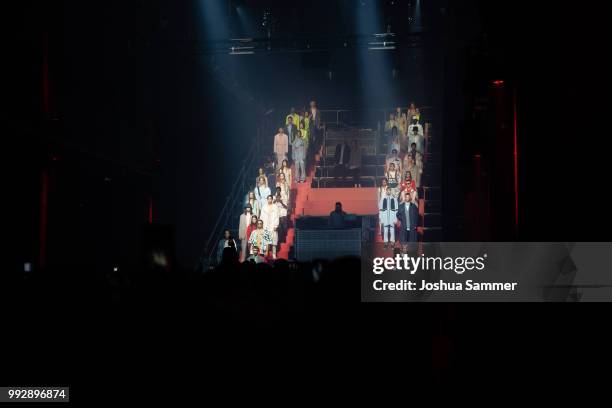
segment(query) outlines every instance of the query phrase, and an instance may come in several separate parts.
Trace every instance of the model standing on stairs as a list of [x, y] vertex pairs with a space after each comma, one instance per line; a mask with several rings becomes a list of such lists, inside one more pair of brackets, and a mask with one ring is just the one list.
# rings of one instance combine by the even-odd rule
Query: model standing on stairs
[[252, 248], [250, 242], [251, 235], [253, 231], [257, 230], [258, 218], [256, 215], [252, 215], [250, 220], [250, 224], [247, 226], [245, 235], [246, 247], [246, 252], [244, 253], [252, 254]]
[[283, 160], [279, 169], [278, 170], [277, 179], [280, 179], [280, 173], [284, 174], [288, 185], [291, 187], [292, 181], [292, 172], [291, 168], [288, 163], [288, 160]]
[[287, 229], [288, 207], [284, 199], [279, 187], [277, 187], [274, 203], [277, 207], [279, 216], [278, 237], [278, 242], [284, 242], [286, 237]]
[[264, 223], [260, 218], [257, 222], [257, 227], [250, 235], [249, 240], [249, 244], [251, 248], [251, 253], [253, 253], [253, 247], [261, 248], [264, 256], [267, 256], [269, 250], [268, 249], [272, 242], [272, 238], [270, 232], [266, 229], [264, 229]]
[[255, 197], [258, 202], [258, 211], [257, 215], [260, 216], [261, 212], [267, 201], [267, 197], [271, 195], [271, 189], [267, 186], [265, 177], [262, 176], [258, 178], [258, 183], [254, 191]]
[[302, 183], [306, 180], [305, 155], [306, 154], [305, 147], [305, 142], [301, 133], [302, 132], [298, 132], [295, 140], [292, 146], [292, 151], [293, 159], [295, 163], [296, 173], [296, 183]]
[[395, 241], [395, 226], [397, 222], [398, 200], [392, 193], [391, 187], [387, 187], [385, 196], [379, 201], [379, 218], [383, 228], [383, 234], [384, 248], [387, 249], [390, 243], [393, 248]]
[[268, 231], [271, 238], [272, 254], [273, 259], [276, 259], [276, 255], [278, 242], [278, 230], [280, 215], [279, 217], [278, 206], [274, 202], [274, 198], [271, 194], [267, 198], [267, 203], [262, 207], [260, 215], [260, 221], [263, 221], [264, 229]]

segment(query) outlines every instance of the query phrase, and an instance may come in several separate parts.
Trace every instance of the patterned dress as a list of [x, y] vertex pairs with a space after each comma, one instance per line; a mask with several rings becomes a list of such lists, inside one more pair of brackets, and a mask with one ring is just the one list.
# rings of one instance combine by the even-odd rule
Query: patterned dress
[[257, 229], [250, 233], [249, 242], [251, 246], [251, 254], [253, 253], [252, 250], [253, 246], [257, 246], [260, 250], [260, 251], [264, 252], [267, 250], [268, 246], [272, 244], [272, 239], [271, 235], [269, 231], [264, 229]]

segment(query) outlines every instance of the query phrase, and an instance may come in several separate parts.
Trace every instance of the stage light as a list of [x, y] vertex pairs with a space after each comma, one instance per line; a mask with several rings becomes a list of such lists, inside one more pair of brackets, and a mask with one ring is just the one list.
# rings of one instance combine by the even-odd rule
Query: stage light
[[32, 263], [30, 262], [25, 262], [24, 265], [24, 272], [26, 272], [27, 273], [32, 271]]
[[237, 38], [229, 40], [237, 44], [230, 47], [229, 55], [245, 55], [254, 54], [255, 46], [251, 45], [252, 41], [252, 38]]
[[493, 80], [492, 83], [493, 86], [497, 88], [502, 88], [504, 85], [504, 80]]
[[229, 54], [232, 55], [251, 55], [255, 53], [253, 49], [255, 48], [253, 47], [231, 47], [230, 50]]
[[373, 34], [373, 38], [377, 41], [369, 42], [369, 50], [393, 50], [396, 48], [393, 39], [395, 36], [395, 34], [389, 31], [385, 33], [379, 33]]
[[202, 24], [200, 25], [201, 29], [201, 33], [206, 41], [227, 39], [230, 36], [229, 23], [226, 2], [223, 0], [199, 0], [197, 3], [201, 17]]
[[113, 271], [116, 272], [120, 269], [116, 266], [114, 268], [113, 266]]
[[422, 21], [421, 2], [420, 0], [416, 0], [413, 5], [412, 1], [408, 4], [409, 14], [408, 18], [409, 32], [419, 32], [422, 28]]

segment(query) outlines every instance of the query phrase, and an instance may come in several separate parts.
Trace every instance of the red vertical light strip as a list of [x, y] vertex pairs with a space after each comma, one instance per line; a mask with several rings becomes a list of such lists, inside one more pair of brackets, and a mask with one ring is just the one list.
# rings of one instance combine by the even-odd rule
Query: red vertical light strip
[[48, 169], [43, 169], [41, 177], [41, 185], [40, 208], [40, 217], [39, 240], [39, 266], [41, 269], [45, 267], [46, 263], [47, 226], [48, 196]]
[[517, 103], [516, 86], [515, 84], [513, 95], [513, 118], [514, 148], [514, 181], [515, 203], [515, 228], [518, 233], [519, 217], [519, 200], [518, 196], [519, 192], [518, 187], [518, 158], [517, 135]]
[[151, 196], [149, 199], [148, 220], [149, 224], [152, 224], [153, 220], [153, 200]]
[[42, 77], [42, 104], [43, 112], [45, 115], [49, 113], [49, 75], [48, 52], [48, 34], [44, 32], [43, 37], [43, 63], [42, 70], [43, 68]]
[[[39, 232], [39, 268], [43, 269], [46, 265], [47, 245], [48, 202], [48, 188], [49, 176], [48, 169], [42, 169], [41, 178]], [[42, 110], [45, 117], [49, 112], [49, 75], [48, 52], [48, 33], [43, 33], [42, 44], [43, 48], [42, 63]]]

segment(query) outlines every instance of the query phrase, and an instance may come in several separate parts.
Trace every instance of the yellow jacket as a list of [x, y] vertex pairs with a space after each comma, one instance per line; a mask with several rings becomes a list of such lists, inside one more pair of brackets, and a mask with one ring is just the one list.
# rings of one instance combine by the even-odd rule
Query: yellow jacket
[[307, 126], [307, 124], [304, 129], [300, 129], [301, 132], [303, 136], [306, 147], [307, 146], [309, 142], [310, 132]]
[[286, 124], [287, 126], [289, 117], [292, 117], [293, 119], [293, 123], [299, 130], [299, 123], [300, 117], [297, 113], [293, 113], [286, 116], [285, 126]]

